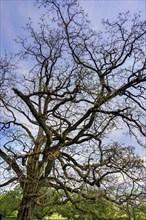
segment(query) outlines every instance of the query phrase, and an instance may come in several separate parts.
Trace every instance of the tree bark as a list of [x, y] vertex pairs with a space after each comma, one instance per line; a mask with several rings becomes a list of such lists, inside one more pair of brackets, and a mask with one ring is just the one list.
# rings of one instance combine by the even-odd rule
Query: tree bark
[[26, 185], [23, 191], [23, 196], [21, 201], [20, 206], [17, 217], [17, 220], [31, 220], [33, 215], [34, 209], [36, 205], [36, 201], [38, 192], [39, 191], [37, 187], [36, 188], [37, 183], [36, 185], [30, 183]]
[[31, 220], [32, 218], [33, 213], [35, 206], [35, 204], [34, 199], [30, 199], [29, 197], [27, 198], [23, 197], [22, 200], [21, 204], [20, 205], [19, 211], [17, 216], [17, 220]]

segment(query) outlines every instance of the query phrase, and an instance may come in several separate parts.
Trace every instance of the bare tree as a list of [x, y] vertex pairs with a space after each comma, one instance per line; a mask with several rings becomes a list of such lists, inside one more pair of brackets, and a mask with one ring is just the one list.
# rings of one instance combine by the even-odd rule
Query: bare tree
[[[9, 77], [15, 73], [15, 86], [10, 84], [6, 87], [5, 81], [3, 81], [4, 96], [0, 97], [1, 101], [2, 115], [1, 119], [2, 145], [0, 149], [1, 163], [3, 170], [3, 180], [2, 187], [14, 182], [19, 182], [23, 192], [23, 196], [17, 219], [31, 219], [35, 206], [39, 200], [41, 188], [48, 187], [64, 190], [67, 199], [74, 203], [70, 193], [78, 193], [87, 199], [86, 190], [90, 187], [101, 189], [101, 195], [106, 199], [120, 204], [128, 199], [132, 199], [135, 187], [140, 187], [144, 178], [142, 161], [134, 155], [134, 150], [130, 147], [123, 146], [116, 140], [106, 145], [105, 141], [115, 129], [124, 129], [137, 139], [138, 143], [142, 146], [142, 139], [145, 135], [144, 127], [145, 99], [145, 91], [144, 84], [146, 80], [145, 72], [146, 68], [144, 45], [146, 31], [145, 22], [141, 21], [139, 15], [135, 15], [131, 20], [129, 13], [119, 15], [116, 22], [104, 21], [105, 33], [97, 33], [91, 28], [90, 24], [76, 0], [63, 1], [51, 0], [40, 0], [36, 3], [41, 7], [45, 6], [46, 15], [42, 16], [37, 32], [33, 26], [32, 21], [25, 26], [30, 38], [25, 39], [19, 38], [18, 40], [22, 47], [19, 57], [21, 58], [19, 68], [9, 72]], [[88, 199], [97, 199], [95, 194]], [[137, 190], [138, 193], [143, 191]]]

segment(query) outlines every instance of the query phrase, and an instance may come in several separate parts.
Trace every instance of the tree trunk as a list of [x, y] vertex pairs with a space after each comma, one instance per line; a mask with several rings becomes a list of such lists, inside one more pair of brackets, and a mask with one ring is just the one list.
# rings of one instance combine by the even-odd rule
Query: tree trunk
[[32, 184], [34, 183], [30, 184], [31, 183], [27, 184], [23, 190], [23, 196], [21, 201], [20, 206], [17, 217], [17, 220], [31, 220], [33, 215], [34, 209], [36, 205], [36, 201], [38, 193], [38, 188], [36, 187], [37, 183], [36, 185]]
[[33, 213], [35, 206], [34, 198], [33, 200], [29, 198], [25, 198], [25, 196], [22, 200], [22, 202], [21, 202], [17, 218], [17, 220], [31, 220], [32, 218]]

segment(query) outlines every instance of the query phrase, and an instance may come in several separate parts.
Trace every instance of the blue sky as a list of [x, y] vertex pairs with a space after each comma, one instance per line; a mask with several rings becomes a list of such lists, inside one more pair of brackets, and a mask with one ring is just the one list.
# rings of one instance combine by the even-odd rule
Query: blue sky
[[93, 24], [97, 30], [102, 28], [101, 23], [101, 19], [105, 18], [106, 19], [116, 19], [118, 13], [129, 11], [130, 11], [131, 14], [137, 13], [137, 12], [141, 11], [141, 14], [144, 19], [145, 19], [146, 14], [145, 10], [146, 4], [145, 0], [81, 0], [81, 4], [85, 10], [89, 15], [89, 17]]
[[[17, 46], [13, 41], [13, 39], [15, 39], [17, 35], [23, 35], [23, 31], [21, 27], [25, 25], [28, 20], [28, 16], [29, 18], [30, 16], [36, 25], [42, 12], [36, 7], [34, 7], [34, 1], [32, 0], [0, 0], [0, 39], [1, 37], [0, 46], [0, 51], [1, 55], [6, 50], [9, 52], [14, 52], [16, 48], [17, 50]], [[130, 11], [132, 15], [133, 14], [137, 12], [141, 11], [142, 17], [145, 18], [146, 14], [145, 10], [146, 6], [145, 0], [79, 0], [81, 5], [85, 11], [86, 12], [87, 12], [91, 21], [91, 23], [95, 29], [100, 30], [102, 29], [101, 20], [102, 19], [104, 18], [115, 19], [118, 13], [121, 12]]]
[[[28, 21], [28, 19], [30, 16], [36, 25], [39, 20], [40, 15], [42, 14], [42, 10], [40, 10], [36, 7], [34, 7], [34, 0], [0, 0], [0, 54], [2, 56], [5, 51], [15, 53], [18, 47], [13, 40], [18, 36], [23, 36], [24, 32], [22, 28]], [[115, 20], [119, 12], [125, 12], [129, 10], [131, 14], [137, 13], [137, 12], [141, 11], [142, 18], [146, 20], [146, 4], [145, 0], [80, 0], [80, 3], [84, 10], [88, 14], [91, 21], [91, 26], [98, 31], [102, 29], [101, 21], [103, 18], [108, 19]], [[131, 139], [127, 138], [128, 145], [132, 142], [135, 144]], [[139, 150], [139, 154], [144, 154], [143, 151]]]

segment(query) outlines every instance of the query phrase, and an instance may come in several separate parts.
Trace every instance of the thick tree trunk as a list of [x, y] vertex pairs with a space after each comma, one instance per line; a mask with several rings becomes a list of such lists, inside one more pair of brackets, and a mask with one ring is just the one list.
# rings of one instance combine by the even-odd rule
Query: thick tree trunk
[[27, 197], [23, 197], [21, 202], [17, 217], [17, 220], [31, 220], [33, 215], [33, 212], [35, 207], [35, 203], [34, 198]]
[[23, 193], [22, 202], [21, 200], [19, 211], [18, 210], [17, 220], [31, 220], [33, 215], [34, 209], [36, 205], [36, 200], [38, 195], [38, 191], [39, 191], [37, 183], [36, 184], [33, 182], [28, 182], [30, 183], [25, 183], [25, 187], [23, 189]]

